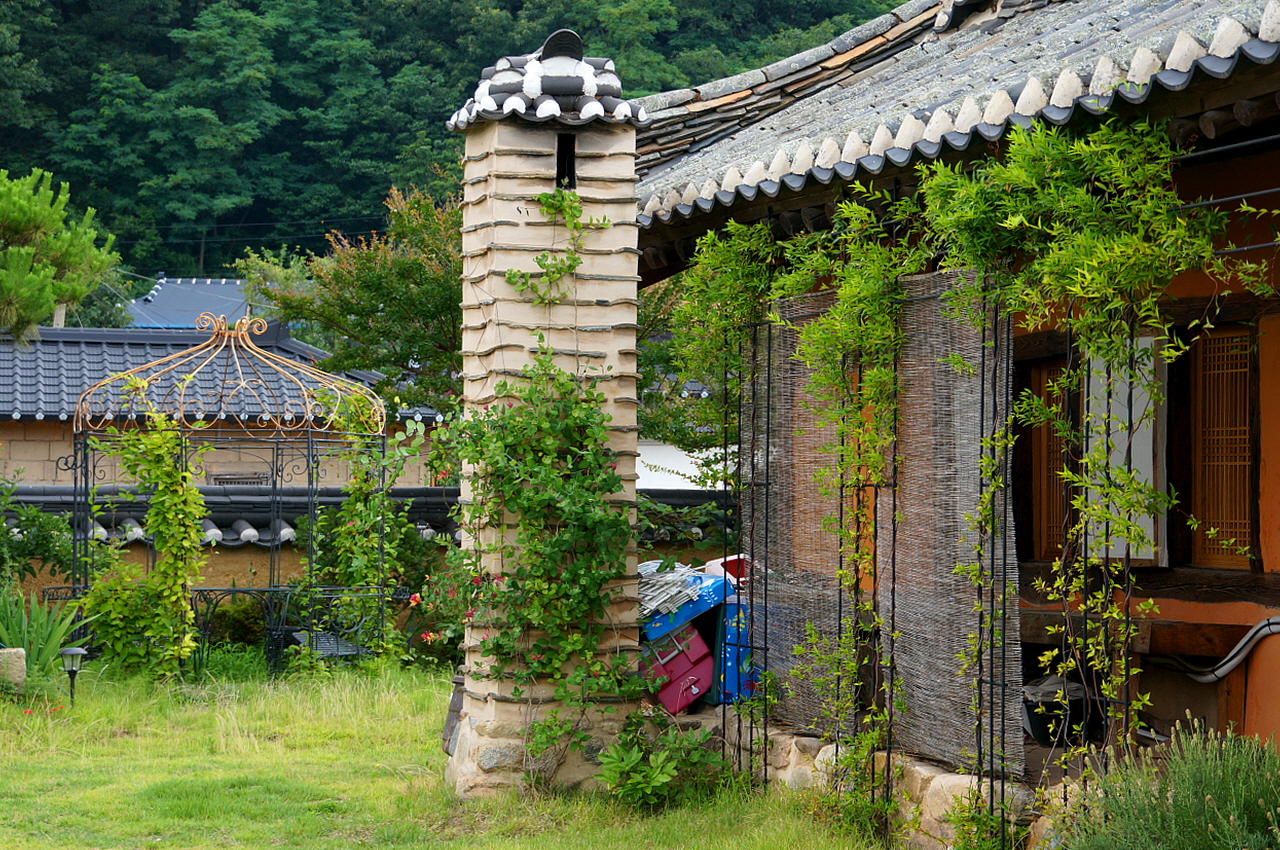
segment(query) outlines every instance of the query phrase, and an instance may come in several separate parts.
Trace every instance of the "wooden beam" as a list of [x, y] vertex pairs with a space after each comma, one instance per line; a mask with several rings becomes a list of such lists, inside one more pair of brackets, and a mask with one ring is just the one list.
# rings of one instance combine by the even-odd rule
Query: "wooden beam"
[[1064, 332], [1055, 330], [1047, 330], [1018, 335], [1014, 337], [1013, 350], [1013, 357], [1015, 361], [1031, 360], [1054, 356], [1063, 356], [1067, 354], [1067, 336]]
[[[1255, 573], [1247, 569], [1182, 567], [1168, 568], [1138, 568], [1133, 571], [1139, 596], [1210, 604], [1219, 603], [1250, 602], [1269, 607], [1280, 607], [1280, 573]], [[1020, 584], [1022, 597], [1038, 604], [1044, 604], [1032, 588], [1036, 578], [1052, 579], [1052, 563], [1047, 561], [1025, 561], [1020, 564]]]
[[[1137, 628], [1132, 647], [1134, 652], [1142, 654], [1199, 656], [1218, 658], [1225, 657], [1247, 633], [1250, 627], [1237, 624], [1209, 623], [1189, 623], [1173, 620], [1146, 618], [1136, 618], [1132, 621]], [[1031, 609], [1021, 609], [1019, 613], [1021, 638], [1024, 642], [1053, 645], [1061, 644], [1062, 634], [1051, 633], [1050, 627], [1063, 625], [1062, 612]], [[1085, 623], [1081, 614], [1073, 611], [1072, 619], [1076, 629], [1082, 629]], [[1098, 628], [1098, 620], [1090, 618], [1091, 628]]]
[[1269, 98], [1243, 99], [1234, 104], [1232, 111], [1236, 119], [1241, 126], [1248, 127], [1273, 117], [1280, 115], [1280, 105], [1275, 97]]
[[1241, 125], [1232, 111], [1222, 110], [1210, 110], [1202, 113], [1198, 120], [1199, 126], [1205, 137], [1212, 140], [1233, 130], [1238, 129]]

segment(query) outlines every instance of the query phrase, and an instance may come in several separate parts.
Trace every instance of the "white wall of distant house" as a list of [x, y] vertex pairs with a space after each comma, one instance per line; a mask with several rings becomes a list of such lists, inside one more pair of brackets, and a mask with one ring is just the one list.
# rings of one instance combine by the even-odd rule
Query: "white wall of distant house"
[[693, 457], [672, 445], [650, 440], [640, 439], [638, 447], [640, 456], [637, 468], [638, 478], [637, 489], [695, 489], [696, 485], [687, 476], [693, 476], [697, 471]]

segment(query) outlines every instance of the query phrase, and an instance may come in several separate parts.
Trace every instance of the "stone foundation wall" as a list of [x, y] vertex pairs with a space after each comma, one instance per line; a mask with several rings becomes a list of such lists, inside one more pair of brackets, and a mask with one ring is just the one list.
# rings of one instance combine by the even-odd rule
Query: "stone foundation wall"
[[[1014, 781], [992, 783], [977, 776], [956, 773], [935, 763], [903, 754], [893, 754], [891, 768], [898, 802], [897, 821], [904, 831], [900, 846], [914, 850], [948, 850], [957, 835], [946, 817], [954, 808], [975, 796], [984, 801], [993, 790], [997, 800], [1003, 800], [1009, 820], [1018, 827], [1030, 827], [1031, 839], [1026, 850], [1034, 850], [1045, 838], [1047, 820], [1037, 816], [1034, 792], [1024, 784]], [[793, 790], [832, 788], [841, 781], [837, 769], [837, 745], [781, 727], [769, 726], [766, 742], [765, 730], [740, 722], [731, 710], [723, 721], [719, 708], [699, 716], [703, 725], [723, 735], [734, 763], [759, 772], [766, 759], [769, 782]], [[875, 755], [874, 769], [882, 775], [889, 755], [881, 751]]]

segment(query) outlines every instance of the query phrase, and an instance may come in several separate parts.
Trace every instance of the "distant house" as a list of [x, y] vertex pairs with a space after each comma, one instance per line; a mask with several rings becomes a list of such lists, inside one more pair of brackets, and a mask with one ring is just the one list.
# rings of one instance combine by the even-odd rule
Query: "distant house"
[[146, 294], [125, 305], [133, 318], [132, 326], [140, 328], [191, 329], [202, 312], [225, 316], [232, 323], [250, 313], [243, 280], [223, 278], [169, 278], [159, 271], [155, 286]]
[[[0, 338], [0, 477], [17, 483], [16, 500], [56, 513], [70, 513], [75, 497], [73, 420], [80, 393], [102, 379], [188, 350], [209, 339], [209, 331], [193, 328], [194, 316], [184, 329], [133, 328], [113, 329], [73, 328], [41, 328], [39, 339], [22, 348]], [[309, 511], [305, 480], [267, 481], [260, 459], [237, 463], [235, 456], [206, 463], [198, 478], [209, 511], [206, 532], [220, 555], [212, 560], [205, 579], [218, 584], [245, 583], [267, 559], [267, 551], [294, 540], [296, 519]], [[456, 488], [425, 487], [421, 465], [411, 465], [392, 494], [410, 504], [410, 518], [425, 530], [445, 531], [451, 528], [448, 512], [456, 497]], [[253, 342], [269, 354], [310, 365], [325, 357], [327, 353], [292, 338], [285, 327], [274, 321]], [[101, 518], [102, 527], [94, 533], [130, 538], [138, 530], [124, 521], [140, 519], [143, 508], [122, 494], [118, 510]], [[339, 504], [343, 498], [341, 480], [323, 480], [316, 494], [318, 505]], [[369, 387], [380, 377], [372, 372], [351, 372], [342, 376]], [[289, 549], [283, 563], [286, 574], [298, 568], [298, 552]], [[269, 509], [272, 498], [278, 500], [283, 523], [273, 523]], [[103, 493], [114, 493], [116, 481], [102, 480]], [[423, 417], [423, 411], [402, 411], [401, 417]]]

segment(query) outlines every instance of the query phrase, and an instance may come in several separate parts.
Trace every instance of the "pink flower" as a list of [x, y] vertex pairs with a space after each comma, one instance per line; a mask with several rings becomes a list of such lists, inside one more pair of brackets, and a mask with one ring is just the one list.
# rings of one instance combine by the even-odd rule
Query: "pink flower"
[[450, 590], [446, 593], [448, 598], [453, 598], [456, 596], [456, 592], [454, 590]]
[[409, 598], [409, 603], [411, 607], [420, 604], [422, 600], [420, 594], [414, 592]]
[[464, 614], [464, 619], [469, 621], [474, 618], [476, 612], [475, 609], [469, 609]]

